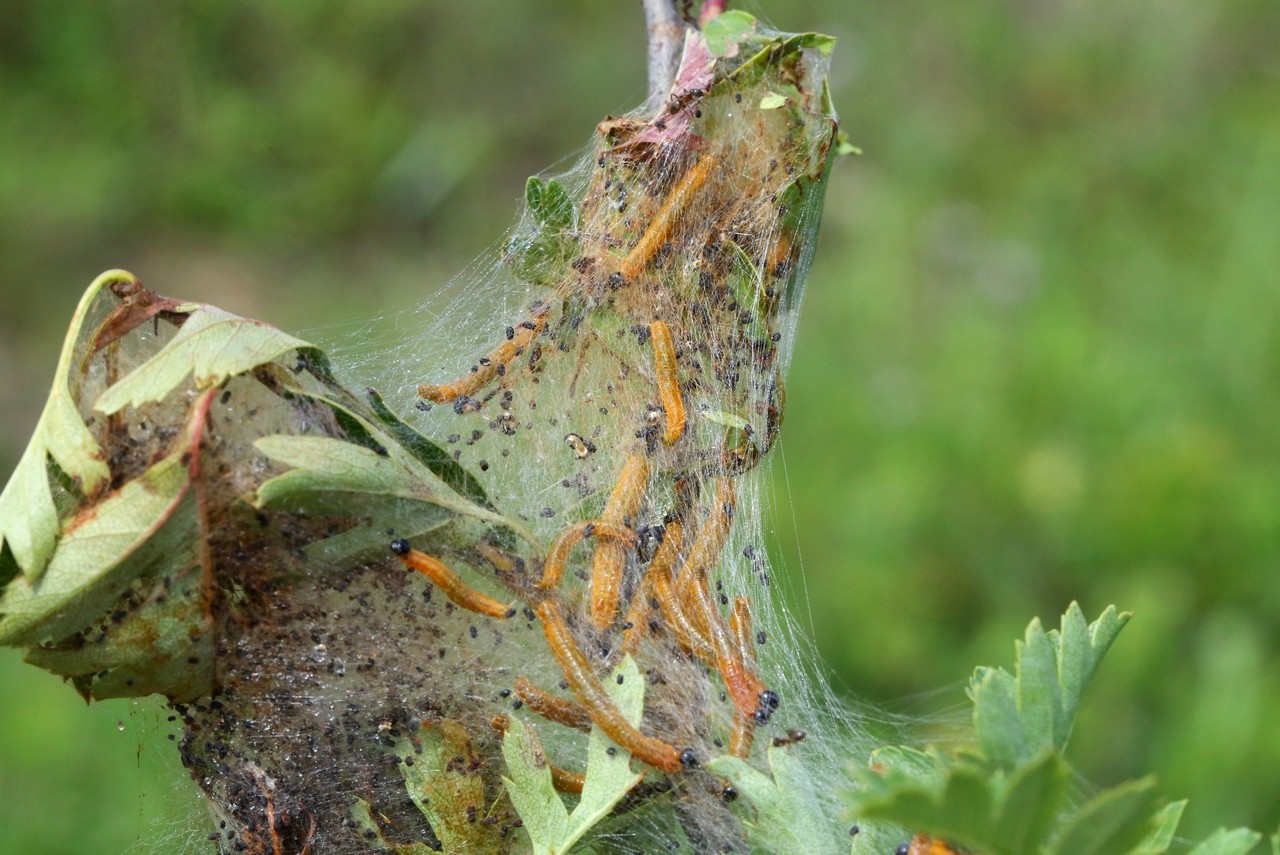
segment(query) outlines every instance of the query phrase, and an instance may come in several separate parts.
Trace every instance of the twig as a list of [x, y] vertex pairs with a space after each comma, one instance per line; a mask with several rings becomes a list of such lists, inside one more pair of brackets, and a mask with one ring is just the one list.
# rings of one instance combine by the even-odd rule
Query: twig
[[649, 87], [646, 111], [652, 115], [661, 109], [673, 84], [678, 69], [686, 28], [677, 8], [676, 0], [642, 0], [648, 32], [648, 73]]

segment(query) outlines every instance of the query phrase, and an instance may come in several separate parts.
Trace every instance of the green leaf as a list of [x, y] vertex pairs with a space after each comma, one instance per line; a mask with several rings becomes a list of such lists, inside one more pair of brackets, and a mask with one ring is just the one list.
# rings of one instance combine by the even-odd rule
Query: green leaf
[[974, 718], [975, 728], [985, 755], [1001, 768], [1012, 769], [1030, 753], [1017, 700], [1017, 686], [1015, 678], [1001, 668], [978, 667], [975, 671], [968, 690], [974, 704]]
[[945, 774], [946, 758], [933, 751], [923, 751], [907, 746], [888, 746], [874, 751], [871, 756], [870, 767], [878, 772], [865, 776], [870, 784], [882, 784], [897, 779], [908, 780], [933, 788], [940, 788]]
[[[810, 32], [781, 37], [764, 38], [747, 36], [741, 44], [756, 52], [727, 74], [726, 78], [744, 87], [752, 85], [771, 70], [785, 66], [787, 56], [796, 54], [808, 49], [813, 49], [824, 55], [829, 55], [834, 47], [836, 40], [833, 36]], [[737, 52], [735, 44], [725, 56], [733, 56]]]
[[710, 53], [717, 57], [730, 57], [737, 54], [739, 45], [756, 30], [757, 20], [747, 12], [739, 10], [728, 10], [712, 18], [703, 26], [702, 33]]
[[1058, 665], [1061, 683], [1062, 720], [1055, 735], [1060, 745], [1065, 746], [1080, 699], [1103, 657], [1131, 617], [1130, 612], [1118, 613], [1114, 605], [1108, 607], [1099, 618], [1091, 624], [1087, 624], [1079, 605], [1073, 602], [1062, 619], [1060, 632], [1052, 639], [1058, 648]]
[[189, 377], [193, 377], [194, 386], [200, 390], [217, 386], [232, 376], [244, 373], [277, 359], [289, 351], [312, 346], [262, 322], [245, 319], [211, 306], [202, 306], [189, 316], [176, 335], [156, 354], [105, 391], [95, 403], [95, 410], [110, 415], [126, 407], [162, 400]]
[[315, 507], [313, 503], [330, 501], [323, 494], [356, 493], [411, 500], [437, 506], [455, 513], [509, 528], [528, 540], [533, 538], [522, 525], [459, 497], [407, 454], [385, 454], [339, 439], [315, 436], [273, 435], [258, 439], [254, 444], [259, 451], [276, 462], [292, 468], [288, 471], [265, 482], [258, 488], [254, 502], [255, 506], [276, 508]]
[[814, 49], [824, 56], [830, 55], [837, 41], [835, 37], [823, 34], [810, 32], [795, 35], [787, 39], [785, 43], [790, 47], [802, 49]]
[[[1063, 706], [1059, 685], [1059, 678], [1054, 646], [1037, 619], [1028, 627], [1024, 640], [1016, 643], [1017, 681], [1017, 704], [1023, 725], [1022, 731], [1027, 744], [1024, 750], [1029, 752], [1064, 747], [1069, 721], [1063, 723]], [[1018, 757], [1018, 762], [1024, 761], [1026, 757]]]
[[81, 332], [102, 292], [113, 283], [137, 281], [132, 275], [123, 271], [113, 270], [99, 276], [86, 290], [75, 312], [62, 348], [49, 397], [32, 437], [13, 474], [0, 495], [0, 550], [7, 546], [29, 582], [40, 578], [53, 552], [59, 533], [58, 513], [50, 488], [47, 462], [51, 457], [63, 473], [75, 479], [84, 493], [91, 494], [100, 489], [110, 476], [103, 452], [82, 418], [76, 403], [72, 384], [78, 385], [77, 351], [82, 342]]
[[[1046, 632], [1034, 620], [1017, 646], [1016, 676], [998, 668], [976, 668], [969, 690], [982, 751], [978, 754], [926, 752], [905, 748], [883, 749], [872, 754], [873, 770], [861, 775], [863, 787], [851, 799], [857, 815], [954, 841], [987, 855], [1024, 855], [1030, 851], [1064, 855], [1154, 855], [1167, 849], [1181, 811], [1181, 802], [1157, 811], [1153, 782], [1145, 779], [1103, 792], [1075, 812], [1068, 812], [1070, 768], [1061, 755], [1083, 690], [1128, 617], [1110, 607], [1091, 625], [1074, 602], [1063, 618], [1060, 630]], [[1057, 845], [1049, 848], [1045, 843], [1056, 837]]]
[[188, 497], [189, 480], [185, 446], [66, 523], [58, 547], [40, 580], [18, 579], [8, 584], [0, 600], [0, 645], [22, 645], [56, 641], [81, 629], [107, 610], [136, 578], [150, 571], [153, 565], [165, 566], [177, 561], [185, 564], [190, 558], [195, 528], [195, 502]]
[[[513, 718], [503, 740], [503, 751], [509, 774], [504, 783], [532, 841], [534, 855], [558, 855], [566, 852], [590, 830], [610, 813], [618, 803], [645, 775], [632, 771], [629, 752], [613, 743], [599, 728], [593, 727], [588, 742], [587, 763], [583, 793], [571, 814], [552, 785], [550, 768], [534, 727]], [[625, 656], [604, 685], [625, 719], [638, 727], [642, 715], [645, 680], [630, 656]]]
[[863, 154], [863, 150], [859, 147], [852, 144], [844, 134], [839, 133], [836, 140], [835, 154], [839, 156], [858, 156]]
[[762, 97], [759, 103], [759, 108], [763, 110], [770, 110], [777, 109], [785, 105], [788, 99], [785, 95], [771, 92]]
[[1135, 852], [1134, 855], [1159, 855], [1166, 852], [1171, 843], [1187, 803], [1185, 799], [1167, 804], [1157, 813], [1153, 820], [1155, 826], [1148, 837]]
[[739, 758], [728, 756], [714, 758], [707, 764], [710, 771], [727, 778], [756, 811], [755, 823], [745, 823], [749, 841], [755, 849], [780, 855], [842, 851], [848, 843], [843, 831], [838, 834], [822, 821], [824, 815], [810, 776], [790, 746], [771, 746], [767, 751], [771, 776], [756, 770]]
[[543, 180], [535, 176], [528, 179], [526, 185], [526, 201], [535, 220], [542, 229], [554, 232], [572, 230], [576, 219], [576, 208], [570, 196], [561, 183], [555, 179]]
[[554, 848], [564, 839], [568, 824], [568, 811], [552, 783], [552, 775], [544, 750], [533, 725], [526, 726], [519, 718], [513, 718], [504, 734], [502, 749], [508, 772], [503, 780], [512, 802], [532, 842], [535, 855], [558, 851]]
[[988, 839], [997, 843], [1008, 853], [1035, 852], [1047, 841], [1066, 799], [1070, 769], [1055, 752], [1050, 751], [1043, 754], [1040, 759], [1011, 773], [1003, 783], [992, 827]]
[[480, 506], [494, 510], [479, 482], [462, 466], [440, 447], [423, 436], [403, 421], [388, 408], [377, 391], [371, 388], [366, 393], [374, 414], [402, 447], [456, 492]]
[[1140, 847], [1151, 834], [1157, 818], [1156, 807], [1157, 799], [1153, 778], [1148, 777], [1109, 789], [1097, 795], [1071, 816], [1053, 850], [1056, 855], [1125, 855]]
[[1001, 768], [1012, 769], [1050, 748], [1062, 750], [1068, 740], [1079, 701], [1098, 664], [1130, 616], [1118, 613], [1112, 605], [1093, 624], [1087, 624], [1077, 603], [1072, 603], [1062, 619], [1061, 629], [1046, 633], [1037, 618], [1029, 625], [1023, 640], [1017, 644], [1016, 678], [1001, 669], [980, 668], [975, 671], [968, 691], [975, 704], [975, 725], [984, 753]]
[[[593, 726], [588, 740], [587, 763], [583, 792], [578, 804], [570, 816], [566, 836], [562, 844], [564, 851], [611, 811], [627, 792], [643, 779], [643, 773], [632, 772], [629, 753], [617, 745], [598, 728]], [[642, 716], [645, 683], [644, 678], [634, 661], [628, 654], [605, 682], [608, 693], [627, 721], [638, 727]]]
[[1261, 840], [1262, 835], [1247, 828], [1239, 828], [1231, 830], [1220, 828], [1203, 841], [1194, 847], [1187, 855], [1243, 855], [1253, 849], [1256, 844]]
[[883, 771], [864, 773], [861, 777], [862, 789], [853, 795], [853, 809], [860, 819], [880, 820], [961, 843], [970, 848], [991, 855], [1024, 855], [1042, 848], [1066, 803], [1066, 791], [1071, 771], [1056, 753], [1048, 752], [1008, 777], [952, 756], [910, 749], [878, 750], [873, 756], [873, 767]]
[[173, 701], [186, 702], [207, 694], [213, 685], [214, 635], [206, 609], [204, 574], [192, 555], [192, 563], [163, 579], [155, 580], [142, 602], [134, 608], [101, 619], [102, 632], [58, 647], [35, 647], [24, 657], [27, 662], [73, 680], [84, 696], [100, 700], [116, 697], [137, 697], [158, 692]]

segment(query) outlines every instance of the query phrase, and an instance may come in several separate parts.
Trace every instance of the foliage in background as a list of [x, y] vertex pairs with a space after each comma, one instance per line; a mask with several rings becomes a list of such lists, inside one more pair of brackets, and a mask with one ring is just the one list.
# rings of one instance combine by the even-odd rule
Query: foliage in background
[[[976, 662], [996, 659], [1028, 614], [1057, 612], [1068, 599], [1132, 604], [1137, 616], [1083, 711], [1075, 759], [1088, 778], [1111, 781], [1156, 769], [1165, 791], [1191, 797], [1186, 833], [1201, 837], [1219, 822], [1267, 827], [1280, 796], [1280, 722], [1265, 707], [1280, 691], [1275, 659], [1280, 612], [1280, 515], [1276, 338], [1280, 203], [1280, 22], [1274, 2], [1028, 3], [854, 5], [832, 0], [765, 8], [781, 29], [815, 28], [842, 36], [835, 96], [864, 158], [833, 175], [822, 250], [814, 269], [782, 440], [818, 645], [852, 691], [877, 702], [942, 686]], [[68, 312], [82, 283], [107, 266], [125, 263], [147, 280], [233, 283], [236, 290], [199, 297], [292, 330], [350, 318], [354, 282], [368, 311], [413, 303], [481, 249], [525, 179], [581, 141], [581, 128], [638, 100], [643, 60], [637, 10], [582, 2], [492, 10], [426, 4], [139, 4], [15, 0], [0, 18], [0, 266], [0, 366], [5, 372], [0, 472], [10, 472], [35, 424]], [[137, 738], [114, 730], [126, 708], [76, 709], [70, 691], [5, 657], [4, 686], [24, 699], [0, 743], [0, 849], [121, 851], [139, 836], [137, 767], [93, 759], [100, 748], [133, 757]], [[83, 816], [70, 843], [28, 828], [31, 815]], [[777, 526], [789, 551], [792, 512], [782, 507]], [[309, 283], [310, 294], [278, 290], [281, 281]], [[563, 45], [551, 61], [539, 45]]]
[[[1056, 630], [1045, 631], [1037, 618], [1017, 645], [1016, 671], [982, 667], [975, 670], [969, 687], [978, 744], [954, 751], [894, 747], [877, 750], [853, 797], [855, 815], [865, 820], [882, 820], [984, 855], [1156, 855], [1166, 852], [1174, 840], [1186, 801], [1162, 803], [1153, 777], [1130, 781], [1088, 795], [1072, 791], [1073, 769], [1064, 756], [1082, 694], [1130, 615], [1110, 607], [1090, 625], [1074, 602]], [[1220, 829], [1192, 850], [1193, 855], [1243, 855], [1253, 849], [1263, 836], [1246, 828]], [[1272, 838], [1272, 852], [1280, 851], [1280, 833]]]

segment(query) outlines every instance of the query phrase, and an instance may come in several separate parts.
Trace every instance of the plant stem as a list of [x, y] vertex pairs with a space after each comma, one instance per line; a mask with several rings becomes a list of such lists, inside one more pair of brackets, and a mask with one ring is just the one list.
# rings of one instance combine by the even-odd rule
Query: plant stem
[[648, 36], [648, 78], [649, 86], [645, 112], [652, 114], [661, 109], [670, 90], [677, 73], [687, 24], [681, 19], [675, 0], [642, 0], [645, 14]]

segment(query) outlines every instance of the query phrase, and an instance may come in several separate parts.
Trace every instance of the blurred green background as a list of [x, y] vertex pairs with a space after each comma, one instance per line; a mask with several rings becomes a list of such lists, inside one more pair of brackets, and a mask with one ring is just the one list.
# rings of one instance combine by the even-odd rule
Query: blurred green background
[[[801, 327], [778, 466], [777, 554], [811, 599], [801, 609], [844, 692], [909, 716], [958, 707], [972, 666], [1012, 662], [1012, 640], [1035, 614], [1053, 622], [1072, 598], [1093, 616], [1110, 602], [1137, 611], [1088, 697], [1072, 751], [1087, 779], [1105, 784], [1152, 770], [1168, 794], [1191, 796], [1184, 832], [1200, 836], [1221, 823], [1273, 828], [1280, 817], [1280, 581], [1280, 6], [1272, 0], [900, 0], [890, 3], [782, 0], [750, 7], [782, 29], [818, 29], [840, 36], [832, 82], [847, 132], [867, 153], [836, 168]], [[514, 218], [524, 178], [579, 149], [601, 116], [631, 109], [645, 97], [643, 27], [638, 2], [493, 3], [188, 0], [6, 0], [0, 20], [0, 477], [12, 470], [41, 407], [66, 323], [81, 291], [101, 269], [126, 266], [153, 287], [303, 332], [414, 304], [493, 242]], [[182, 819], [200, 803], [167, 749], [165, 713], [152, 704], [105, 703], [86, 710], [71, 689], [0, 650], [0, 852], [176, 852], [190, 841]]]

